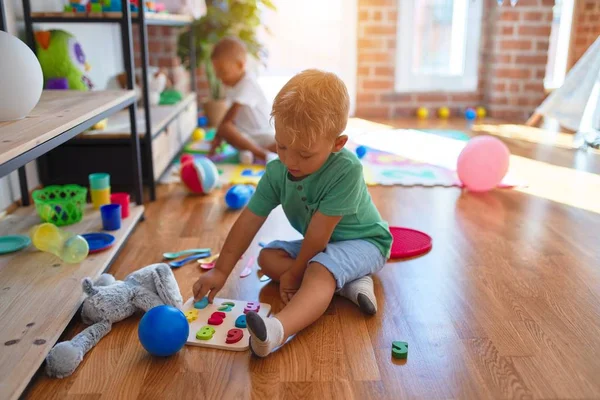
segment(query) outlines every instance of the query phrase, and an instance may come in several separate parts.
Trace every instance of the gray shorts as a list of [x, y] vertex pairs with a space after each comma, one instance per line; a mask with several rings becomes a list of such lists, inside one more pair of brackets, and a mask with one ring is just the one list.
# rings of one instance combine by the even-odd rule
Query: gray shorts
[[[376, 273], [385, 265], [386, 261], [377, 247], [373, 244], [365, 240], [349, 240], [329, 243], [324, 251], [314, 256], [309, 262], [318, 262], [327, 268], [335, 278], [337, 289], [341, 289], [345, 284], [367, 275]], [[266, 249], [280, 249], [285, 251], [293, 258], [297, 257], [301, 248], [302, 240], [294, 241], [274, 241], [265, 246]]]

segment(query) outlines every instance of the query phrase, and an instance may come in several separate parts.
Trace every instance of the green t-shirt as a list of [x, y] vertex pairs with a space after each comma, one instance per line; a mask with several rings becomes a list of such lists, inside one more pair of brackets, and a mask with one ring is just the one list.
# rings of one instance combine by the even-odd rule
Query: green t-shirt
[[274, 160], [267, 164], [265, 173], [259, 182], [255, 193], [248, 204], [248, 208], [257, 215], [266, 217], [275, 208], [281, 204], [286, 216], [294, 229], [304, 236], [313, 214], [318, 211], [327, 216], [343, 216], [331, 236], [330, 242], [359, 239], [367, 240], [377, 246], [383, 256], [387, 259], [390, 255], [392, 239], [388, 224], [384, 221], [373, 203], [364, 180], [362, 166], [358, 158], [351, 152], [343, 148], [340, 152], [331, 154], [323, 166], [316, 172], [300, 180], [292, 180], [286, 168], [280, 160]]

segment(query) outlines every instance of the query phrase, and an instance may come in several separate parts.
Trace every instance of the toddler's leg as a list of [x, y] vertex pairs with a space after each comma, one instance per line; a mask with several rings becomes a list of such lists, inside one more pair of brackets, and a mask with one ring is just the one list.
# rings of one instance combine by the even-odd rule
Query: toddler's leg
[[267, 153], [264, 149], [257, 144], [239, 131], [232, 122], [220, 125], [218, 134], [230, 144], [235, 148], [242, 151], [245, 150], [249, 151], [256, 157], [262, 159], [266, 159]]
[[294, 260], [286, 251], [279, 249], [264, 249], [260, 251], [258, 259], [258, 264], [266, 275], [270, 277], [274, 281], [279, 281], [280, 276], [289, 269], [292, 268]]
[[374, 289], [373, 281], [371, 276], [364, 276], [346, 284], [339, 293], [342, 296], [347, 298], [359, 306], [362, 312], [373, 316], [377, 311], [377, 304]]
[[250, 311], [247, 315], [247, 322], [251, 337], [251, 349], [257, 356], [265, 357], [284, 342], [288, 337], [297, 333], [317, 320], [327, 309], [336, 290], [336, 282], [332, 274], [320, 263], [312, 262], [307, 268], [300, 288], [283, 310], [274, 317], [264, 319], [256, 313]]

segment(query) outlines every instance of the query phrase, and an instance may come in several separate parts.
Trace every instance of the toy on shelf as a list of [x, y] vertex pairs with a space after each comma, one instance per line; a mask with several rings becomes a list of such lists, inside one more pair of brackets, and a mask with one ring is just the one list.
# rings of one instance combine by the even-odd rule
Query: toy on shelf
[[110, 198], [111, 193], [110, 188], [110, 175], [106, 173], [94, 173], [89, 175], [89, 182], [90, 186], [91, 198], [93, 205], [94, 209], [100, 209], [101, 206], [111, 203]]
[[254, 187], [250, 185], [239, 184], [231, 187], [227, 192], [225, 197], [225, 201], [228, 207], [232, 209], [237, 210], [242, 208], [246, 206], [255, 191]]
[[43, 223], [32, 228], [30, 232], [30, 236], [33, 244], [38, 250], [51, 253], [55, 255], [67, 263], [74, 264], [79, 263], [85, 259], [89, 252], [89, 247], [87, 242], [83, 237], [60, 229], [54, 225], [49, 223]]
[[78, 185], [51, 185], [39, 190], [35, 190], [32, 195], [36, 210], [42, 221], [59, 226], [64, 226], [73, 224], [82, 220], [86, 204], [87, 189]]
[[138, 328], [138, 337], [143, 347], [151, 354], [155, 356], [164, 357], [171, 356], [180, 350], [185, 344], [189, 335], [189, 326], [187, 318], [181, 310], [169, 305], [161, 305], [151, 309], [145, 313], [140, 322]]
[[450, 114], [450, 111], [448, 107], [440, 107], [438, 110], [438, 114], [439, 118], [444, 119], [445, 119], [449, 118]]
[[205, 298], [197, 302], [191, 297], [183, 306], [182, 311], [189, 316], [189, 325], [190, 329], [187, 344], [191, 345], [235, 351], [243, 351], [249, 349], [249, 334], [245, 322], [245, 316], [248, 311], [254, 311], [263, 317], [267, 317], [271, 310], [271, 306], [265, 303], [241, 301], [219, 298], [215, 298], [211, 305]]
[[8, 235], [6, 236], [0, 236], [0, 255], [14, 252], [19, 251], [27, 247], [32, 243], [29, 237], [25, 235]]
[[86, 57], [81, 45], [72, 34], [62, 30], [51, 30], [47, 31], [35, 31], [36, 53], [43, 72], [46, 89], [63, 90], [74, 90], [87, 91], [92, 89], [93, 85], [91, 81], [85, 74], [91, 67], [86, 61]]
[[39, 101], [43, 86], [43, 76], [40, 64], [31, 50], [24, 42], [10, 34], [0, 31], [0, 80], [0, 121], [8, 121], [21, 119], [27, 116]]
[[147, 266], [128, 275], [124, 281], [116, 281], [112, 275], [103, 274], [94, 282], [89, 278], [84, 279], [82, 285], [83, 291], [88, 297], [84, 299], [81, 309], [81, 317], [84, 322], [90, 325], [71, 340], [56, 344], [46, 357], [46, 371], [49, 376], [63, 378], [72, 374], [80, 364], [85, 354], [99, 342], [104, 336], [110, 332], [112, 325], [129, 317], [140, 311], [147, 311], [161, 305], [168, 305], [178, 308], [182, 307], [182, 299], [178, 285], [170, 268], [165, 264], [160, 263]]
[[214, 163], [207, 158], [203, 157], [196, 158], [192, 155], [186, 154], [181, 157], [180, 176], [181, 180], [189, 191], [196, 194], [208, 194], [219, 184], [219, 173]]
[[470, 140], [461, 152], [457, 161], [457, 174], [464, 187], [474, 192], [483, 192], [488, 191], [496, 187], [502, 180], [508, 172], [509, 165], [510, 153], [506, 145], [500, 140], [491, 136], [486, 135], [482, 136], [478, 136]]
[[359, 147], [358, 145], [355, 151], [358, 158], [361, 159], [365, 156], [367, 152], [367, 148], [365, 146], [361, 145]]
[[89, 253], [91, 254], [103, 251], [108, 249], [112, 247], [116, 241], [115, 237], [107, 233], [101, 232], [96, 233], [89, 233], [81, 235], [87, 242], [89, 247]]
[[121, 229], [121, 204], [106, 204], [100, 207], [103, 229], [107, 231], [113, 231]]
[[111, 204], [119, 204], [121, 207], [121, 218], [124, 219], [128, 217], [130, 212], [129, 210], [130, 202], [130, 195], [127, 193], [120, 192], [111, 194], [110, 199]]
[[421, 119], [425, 119], [428, 117], [429, 113], [428, 109], [424, 107], [419, 107], [416, 112], [417, 118]]

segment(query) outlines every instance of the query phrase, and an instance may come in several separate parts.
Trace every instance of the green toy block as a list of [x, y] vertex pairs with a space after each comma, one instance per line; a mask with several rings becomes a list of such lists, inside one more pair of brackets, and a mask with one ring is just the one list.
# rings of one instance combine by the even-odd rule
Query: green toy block
[[63, 10], [63, 12], [65, 12], [69, 13], [73, 12], [73, 8], [72, 7], [70, 4], [65, 4]]
[[92, 3], [90, 8], [90, 12], [95, 13], [102, 13], [102, 5], [99, 3]]
[[408, 343], [406, 342], [398, 341], [394, 341], [392, 344], [392, 356], [397, 359], [406, 359], [408, 354]]

